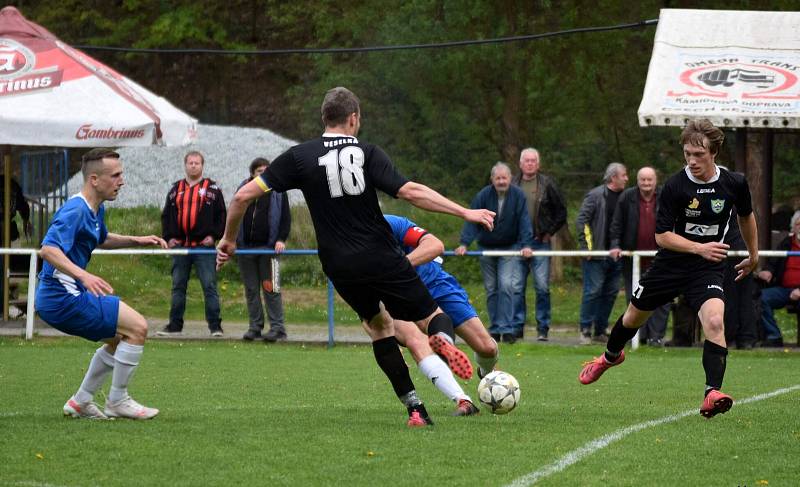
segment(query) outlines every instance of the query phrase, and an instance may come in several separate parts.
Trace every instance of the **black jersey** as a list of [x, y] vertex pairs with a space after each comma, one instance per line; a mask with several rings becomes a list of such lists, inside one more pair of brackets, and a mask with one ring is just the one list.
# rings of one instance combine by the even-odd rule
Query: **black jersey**
[[320, 261], [327, 276], [345, 279], [359, 279], [380, 275], [396, 269], [398, 259], [406, 259], [394, 238], [392, 232], [380, 209], [376, 188], [395, 198], [400, 188], [409, 181], [397, 172], [387, 155], [379, 147], [361, 142], [354, 137], [342, 135], [324, 134], [322, 137], [294, 146], [274, 160], [261, 176], [268, 187], [281, 193], [291, 189], [300, 189], [303, 193], [310, 212], [315, 230]]
[[[753, 212], [749, 188], [744, 176], [717, 167], [715, 175], [709, 182], [703, 182], [692, 176], [687, 167], [668, 179], [659, 197], [659, 207], [656, 223], [656, 233], [673, 232], [689, 240], [700, 243], [723, 242], [730, 229], [729, 222], [735, 207], [738, 216], [748, 216]], [[696, 265], [706, 262], [702, 257], [661, 248], [658, 253], [659, 258], [683, 258], [687, 265]]]

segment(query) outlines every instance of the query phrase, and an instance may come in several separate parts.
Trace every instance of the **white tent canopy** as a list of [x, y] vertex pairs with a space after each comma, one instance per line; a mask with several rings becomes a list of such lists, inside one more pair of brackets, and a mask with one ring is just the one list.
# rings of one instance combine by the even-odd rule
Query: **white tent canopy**
[[663, 9], [660, 14], [653, 51], [642, 101], [638, 111], [640, 126], [683, 126], [689, 118], [707, 118], [720, 127], [800, 128], [800, 12], [727, 11]]

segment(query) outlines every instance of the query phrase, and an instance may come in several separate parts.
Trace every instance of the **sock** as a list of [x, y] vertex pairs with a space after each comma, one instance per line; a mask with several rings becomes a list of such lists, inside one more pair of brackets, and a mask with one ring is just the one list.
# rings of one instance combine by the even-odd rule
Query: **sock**
[[633, 338], [639, 329], [633, 328], [633, 329], [624, 327], [622, 323], [623, 315], [620, 315], [613, 328], [609, 337], [605, 354], [607, 359], [611, 362], [615, 361], [619, 357], [627, 342]]
[[455, 337], [454, 327], [451, 318], [447, 314], [442, 312], [433, 317], [428, 325], [427, 334], [431, 336], [439, 334], [453, 345]]
[[115, 361], [113, 355], [107, 352], [104, 345], [97, 349], [90, 362], [88, 370], [78, 391], [75, 395], [75, 400], [79, 403], [83, 404], [92, 400], [95, 393], [104, 383], [109, 373], [114, 369]]
[[704, 345], [702, 361], [706, 376], [706, 395], [710, 389], [715, 389], [719, 390], [722, 386], [726, 365], [726, 359], [728, 352], [727, 348], [723, 347], [708, 340], [704, 340]]
[[108, 401], [114, 403], [126, 398], [128, 394], [127, 389], [128, 384], [139, 363], [143, 350], [143, 345], [133, 345], [122, 340], [117, 347], [116, 353], [114, 355], [115, 362]]
[[464, 398], [469, 399], [453, 376], [451, 371], [438, 355], [433, 354], [426, 357], [420, 361], [419, 366], [420, 371], [449, 399], [453, 401]]
[[476, 353], [473, 354], [474, 360], [479, 366], [481, 375], [485, 375], [495, 369], [494, 367], [498, 361], [499, 355], [499, 348], [496, 348], [497, 352], [494, 356], [488, 357], [484, 357]]
[[410, 405], [403, 400], [404, 397], [415, 390], [414, 385], [410, 377], [408, 368], [404, 360], [397, 341], [394, 335], [371, 342], [376, 361], [391, 383], [395, 393], [407, 407]]

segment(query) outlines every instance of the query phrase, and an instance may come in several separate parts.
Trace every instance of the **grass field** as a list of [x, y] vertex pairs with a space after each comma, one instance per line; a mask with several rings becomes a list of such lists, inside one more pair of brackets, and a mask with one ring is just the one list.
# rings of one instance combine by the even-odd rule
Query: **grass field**
[[[500, 367], [517, 376], [523, 395], [519, 407], [507, 416], [449, 417], [453, 407], [413, 368], [413, 377], [437, 425], [423, 430], [410, 430], [404, 425], [405, 413], [373, 361], [371, 349], [365, 346], [307, 347], [291, 344], [269, 347], [231, 342], [150, 342], [130, 390], [139, 401], [160, 408], [162, 413], [150, 422], [125, 421], [93, 422], [62, 418], [61, 407], [79, 384], [95, 346], [80, 339], [43, 339], [30, 342], [4, 337], [0, 341], [0, 486], [39, 486], [358, 485], [509, 485], [525, 485], [538, 478], [537, 485], [599, 486], [684, 485], [772, 486], [797, 485], [797, 455], [800, 450], [800, 387], [773, 397], [737, 405], [728, 413], [708, 421], [697, 415], [704, 378], [698, 349], [640, 349], [595, 384], [581, 387], [576, 379], [582, 361], [601, 349], [518, 344], [501, 346]], [[800, 354], [795, 352], [731, 351], [724, 390], [740, 400], [800, 384]], [[606, 445], [589, 443], [616, 431], [620, 439]], [[474, 395], [477, 379], [465, 383], [466, 391]], [[629, 427], [662, 418], [666, 420], [625, 431]], [[668, 417], [690, 411], [686, 417]]]

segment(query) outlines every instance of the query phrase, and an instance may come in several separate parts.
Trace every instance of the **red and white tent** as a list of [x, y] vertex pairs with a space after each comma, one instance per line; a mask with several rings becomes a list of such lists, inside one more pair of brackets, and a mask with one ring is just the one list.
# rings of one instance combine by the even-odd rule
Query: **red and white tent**
[[68, 46], [47, 30], [23, 17], [15, 7], [5, 7], [0, 12], [0, 144], [19, 145], [39, 145], [65, 147], [187, 145], [196, 139], [196, 120], [160, 97], [82, 52]]

